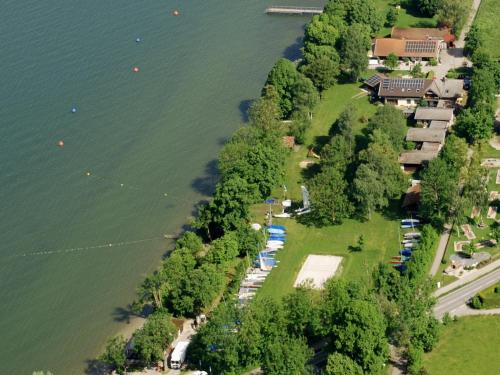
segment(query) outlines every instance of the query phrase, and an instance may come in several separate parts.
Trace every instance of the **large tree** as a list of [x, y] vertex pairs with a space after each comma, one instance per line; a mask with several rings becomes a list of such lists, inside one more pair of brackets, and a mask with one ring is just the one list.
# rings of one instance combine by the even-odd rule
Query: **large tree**
[[309, 187], [311, 203], [313, 207], [313, 211], [308, 215], [317, 225], [321, 225], [339, 224], [352, 213], [352, 206], [347, 196], [346, 192], [348, 187], [343, 174], [335, 167], [331, 167], [325, 166], [320, 173], [316, 175], [310, 180]]
[[398, 151], [402, 149], [404, 139], [407, 131], [406, 120], [402, 112], [394, 106], [386, 105], [378, 108], [376, 114], [369, 119], [368, 129], [373, 132], [374, 130], [378, 129], [388, 135], [392, 145]]
[[342, 36], [340, 53], [342, 69], [352, 81], [357, 81], [361, 75], [362, 72], [368, 68], [368, 57], [367, 53], [371, 46], [371, 42], [369, 28], [363, 24], [356, 23], [350, 26]]
[[267, 86], [265, 92], [264, 96], [252, 102], [248, 112], [249, 120], [250, 124], [265, 133], [280, 136], [283, 130], [280, 120], [282, 114], [279, 105], [279, 98], [275, 89], [274, 86]]
[[415, 8], [419, 11], [419, 13], [426, 17], [433, 17], [439, 9], [441, 0], [414, 0], [414, 4]]
[[275, 87], [279, 98], [279, 104], [281, 112], [287, 118], [293, 109], [293, 88], [298, 78], [299, 74], [294, 63], [287, 59], [281, 57], [270, 72], [265, 85], [271, 85]]
[[325, 12], [331, 16], [342, 19], [349, 25], [358, 24], [364, 24], [368, 26], [371, 35], [375, 35], [381, 28], [383, 21], [383, 17], [378, 11], [374, 1], [372, 0], [337, 0], [333, 1], [329, 1], [325, 7]]
[[489, 139], [493, 130], [493, 118], [489, 110], [479, 105], [477, 108], [466, 108], [457, 118], [455, 127], [457, 132], [466, 138], [472, 144], [485, 139]]
[[311, 338], [317, 330], [319, 325], [319, 312], [313, 291], [305, 285], [296, 289], [290, 294], [284, 297], [284, 303], [287, 326], [289, 333], [296, 337], [300, 337], [304, 335]]
[[312, 81], [308, 78], [301, 74], [300, 74], [292, 88], [293, 102], [294, 109], [304, 108], [311, 112], [312, 110], [319, 100], [319, 96], [317, 91]]
[[236, 232], [228, 232], [222, 237], [218, 239], [213, 241], [206, 257], [209, 262], [215, 264], [224, 264], [232, 260], [237, 257], [239, 253], [238, 242], [236, 235]]
[[337, 134], [331, 138], [330, 142], [323, 147], [321, 151], [321, 164], [327, 168], [335, 168], [340, 171], [345, 172], [354, 159], [354, 138], [345, 137], [339, 134]]
[[334, 59], [323, 57], [313, 60], [310, 64], [306, 65], [303, 69], [304, 74], [311, 79], [315, 86], [321, 91], [329, 88], [335, 83], [340, 72], [339, 63], [339, 56], [336, 54]]
[[449, 166], [455, 170], [460, 171], [465, 167], [467, 159], [467, 151], [468, 147], [465, 140], [453, 134], [451, 134], [447, 139], [442, 151], [441, 156]]
[[332, 341], [333, 350], [349, 357], [361, 367], [365, 373], [379, 373], [388, 357], [388, 344], [385, 334], [386, 326], [384, 318], [378, 304], [372, 298], [364, 287], [355, 281], [349, 283], [339, 280], [331, 280], [326, 283], [323, 295], [321, 307], [322, 314], [324, 335], [328, 336]]
[[475, 68], [472, 77], [472, 83], [469, 94], [469, 106], [476, 110], [478, 106], [482, 106], [493, 114], [493, 110], [495, 103], [495, 96], [497, 89], [496, 87], [494, 71], [493, 71], [487, 67], [483, 68]]
[[354, 181], [354, 196], [361, 210], [368, 218], [370, 221], [372, 212], [378, 208], [386, 207], [388, 204], [388, 199], [385, 193], [385, 183], [374, 169], [371, 168], [369, 164], [361, 164], [357, 169]]
[[171, 320], [170, 316], [163, 312], [156, 312], [149, 316], [144, 326], [135, 332], [132, 339], [133, 341], [133, 350], [142, 362], [147, 365], [151, 365], [164, 358], [163, 354], [165, 349], [168, 347], [175, 337], [177, 330]]
[[255, 183], [250, 183], [236, 174], [232, 174], [219, 182], [216, 186], [216, 190], [212, 201], [200, 209], [199, 217], [195, 223], [197, 227], [205, 229], [209, 237], [213, 238], [219, 236], [226, 231], [234, 230], [245, 224], [249, 216], [249, 209], [250, 205], [258, 201], [258, 187]]
[[323, 14], [314, 16], [307, 26], [305, 33], [305, 42], [312, 43], [318, 45], [335, 46], [336, 42], [340, 35], [339, 24], [338, 19], [329, 16], [329, 15], [325, 13]]
[[126, 362], [125, 347], [127, 342], [123, 336], [117, 336], [110, 338], [107, 342], [105, 351], [98, 358], [99, 360], [107, 364], [113, 368], [117, 373], [121, 374], [126, 368]]
[[312, 357], [312, 351], [307, 345], [304, 339], [284, 337], [276, 338], [267, 344], [265, 352], [263, 354], [263, 358], [261, 367], [265, 374], [274, 375], [292, 374], [301, 375], [314, 374], [307, 368], [307, 361]]
[[398, 58], [394, 53], [390, 53], [386, 58], [384, 62], [384, 64], [389, 70], [393, 70], [397, 68], [399, 63], [399, 59]]
[[437, 13], [438, 21], [440, 25], [445, 26], [452, 28], [453, 32], [457, 34], [462, 28], [467, 16], [469, 10], [466, 3], [460, 0], [439, 0], [439, 3]]
[[439, 223], [444, 223], [450, 214], [455, 209], [458, 198], [459, 185], [458, 182], [459, 172], [451, 167], [441, 158], [436, 158], [429, 163], [422, 173], [421, 178], [421, 199], [420, 204], [421, 214], [426, 218]]
[[468, 56], [472, 56], [476, 50], [480, 49], [484, 42], [483, 39], [483, 35], [481, 31], [477, 25], [473, 24], [470, 29], [466, 35], [465, 40], [464, 53]]
[[334, 352], [328, 356], [327, 366], [326, 367], [326, 375], [363, 375], [363, 371], [361, 367], [353, 360], [349, 356], [336, 352]]

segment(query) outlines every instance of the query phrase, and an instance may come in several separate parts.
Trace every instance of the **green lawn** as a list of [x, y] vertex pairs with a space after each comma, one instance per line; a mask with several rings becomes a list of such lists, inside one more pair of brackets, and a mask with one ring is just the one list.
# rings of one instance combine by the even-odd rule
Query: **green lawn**
[[432, 352], [425, 355], [424, 360], [424, 365], [430, 375], [470, 375], [474, 374], [487, 375], [495, 375], [499, 373], [500, 363], [500, 334], [500, 316], [477, 316], [460, 318], [458, 322], [454, 322], [443, 328], [443, 332], [439, 344]]
[[[347, 220], [342, 225], [319, 228], [307, 227], [299, 224], [294, 220], [281, 220], [280, 224], [286, 225], [288, 232], [287, 241], [284, 249], [278, 253], [277, 258], [280, 262], [277, 268], [273, 270], [259, 292], [260, 296], [270, 295], [277, 296], [282, 296], [292, 291], [295, 279], [308, 254], [335, 255], [344, 257], [339, 275], [348, 280], [354, 279], [367, 281], [374, 265], [378, 262], [388, 260], [390, 255], [396, 255], [399, 248], [398, 242], [398, 222], [384, 219], [381, 215], [375, 214], [371, 221], [363, 223], [355, 220]], [[358, 252], [349, 250], [349, 246], [356, 246], [359, 234], [363, 234], [365, 242], [365, 250]]]
[[[390, 260], [390, 256], [397, 255], [399, 248], [398, 234], [399, 224], [396, 219], [387, 218], [380, 214], [375, 214], [370, 221], [362, 222], [355, 220], [347, 220], [341, 225], [322, 228], [308, 227], [298, 223], [293, 219], [273, 219], [273, 223], [283, 224], [287, 227], [288, 235], [285, 249], [278, 253], [279, 266], [270, 275], [259, 292], [259, 296], [266, 295], [281, 296], [291, 291], [296, 277], [308, 254], [338, 255], [344, 257], [339, 275], [348, 279], [366, 279], [377, 262]], [[301, 200], [300, 185], [304, 183], [303, 171], [299, 166], [300, 162], [307, 159], [307, 145], [324, 142], [330, 128], [342, 110], [350, 103], [354, 103], [358, 111], [359, 120], [354, 133], [359, 137], [363, 136], [361, 131], [376, 110], [376, 106], [369, 103], [366, 95], [358, 96], [361, 92], [358, 84], [345, 84], [335, 86], [323, 93], [321, 101], [315, 109], [312, 125], [307, 134], [305, 145], [292, 153], [287, 161], [286, 176], [287, 196], [296, 202]], [[252, 210], [253, 218], [261, 223], [268, 207], [264, 205], [256, 205]], [[366, 246], [364, 252], [350, 252], [350, 246], [355, 246], [360, 234], [363, 234]], [[277, 197], [282, 197], [282, 190], [278, 188], [273, 194]]]
[[481, 5], [475, 20], [475, 24], [483, 31], [485, 42], [484, 46], [490, 54], [492, 56], [496, 58], [500, 58], [500, 50], [497, 44], [500, 37], [500, 29], [498, 26], [500, 15], [500, 4], [498, 0], [482, 0]]
[[[400, 8], [398, 18], [395, 26], [400, 27], [408, 28], [409, 27], [435, 27], [437, 24], [436, 18], [427, 18], [419, 17], [410, 13], [406, 9]], [[375, 0], [376, 6], [383, 16], [385, 17], [390, 6], [394, 7], [397, 1], [387, 0]], [[379, 34], [381, 37], [385, 37], [390, 36], [391, 28], [389, 27], [385, 27], [380, 30]]]
[[500, 308], [500, 293], [495, 293], [495, 288], [499, 287], [500, 289], [500, 283], [497, 283], [497, 284], [490, 287], [484, 290], [479, 293], [483, 300], [483, 308], [486, 309]]

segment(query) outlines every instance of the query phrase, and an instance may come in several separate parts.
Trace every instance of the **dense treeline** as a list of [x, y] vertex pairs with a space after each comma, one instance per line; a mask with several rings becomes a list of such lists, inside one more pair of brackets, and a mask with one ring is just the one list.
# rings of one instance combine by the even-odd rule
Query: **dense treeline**
[[380, 264], [373, 274], [374, 288], [387, 321], [387, 335], [392, 343], [403, 350], [403, 355], [408, 361], [408, 373], [413, 374], [420, 374], [422, 369], [422, 353], [431, 351], [438, 342], [440, 329], [439, 323], [432, 314], [432, 308], [435, 302], [431, 295], [433, 288], [432, 283], [426, 274], [432, 261], [438, 236], [436, 231], [429, 225], [425, 225], [421, 231], [421, 241], [407, 264], [407, 269], [403, 272], [398, 272], [391, 265]]
[[233, 303], [221, 304], [214, 312], [208, 324], [200, 329], [191, 346], [190, 354], [193, 361], [205, 369], [211, 368], [213, 373], [226, 374], [238, 374], [248, 369], [260, 366], [268, 374], [314, 374], [307, 364], [313, 353], [306, 343], [317, 342], [331, 358], [327, 367], [327, 374], [345, 374], [344, 367], [352, 368], [355, 373], [376, 373], [381, 370], [388, 357], [388, 344], [385, 334], [387, 326], [386, 321], [377, 301], [367, 288], [356, 282], [347, 282], [340, 280], [329, 280], [321, 294], [305, 287], [299, 288], [279, 302], [269, 298], [258, 299], [245, 308], [236, 308]]
[[500, 60], [493, 59], [483, 48], [483, 37], [479, 28], [473, 25], [466, 37], [465, 52], [473, 62], [473, 70], [467, 108], [457, 117], [456, 128], [457, 133], [467, 139], [469, 143], [476, 143], [489, 138], [492, 132], [495, 115], [496, 101], [495, 94], [500, 93]]
[[458, 114], [454, 128], [456, 135], [449, 136], [440, 156], [429, 163], [422, 173], [422, 188], [420, 214], [438, 227], [450, 220], [462, 220], [464, 208], [474, 206], [485, 209], [487, 205], [487, 178], [485, 169], [480, 166], [479, 156], [474, 155], [467, 167], [467, 146], [466, 141], [472, 144], [477, 144], [489, 139], [493, 130], [496, 102], [495, 94], [500, 91], [500, 61], [492, 59], [482, 47], [483, 43], [481, 31], [476, 26], [472, 26], [466, 37], [465, 52], [473, 62], [470, 88], [466, 107]]

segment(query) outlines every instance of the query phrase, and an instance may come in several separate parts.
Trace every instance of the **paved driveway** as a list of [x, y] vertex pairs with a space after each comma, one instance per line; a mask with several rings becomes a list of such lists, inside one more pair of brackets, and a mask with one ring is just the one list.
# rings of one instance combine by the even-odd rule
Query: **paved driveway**
[[465, 62], [469, 67], [471, 63], [464, 57], [463, 50], [465, 42], [464, 39], [470, 28], [480, 6], [481, 0], [473, 0], [472, 6], [467, 20], [464, 26], [460, 37], [455, 43], [455, 48], [446, 49], [441, 51], [440, 58], [441, 61], [439, 65], [434, 67], [426, 66], [422, 68], [422, 72], [434, 71], [435, 75], [438, 79], [445, 77], [447, 72], [452, 69], [464, 66]]

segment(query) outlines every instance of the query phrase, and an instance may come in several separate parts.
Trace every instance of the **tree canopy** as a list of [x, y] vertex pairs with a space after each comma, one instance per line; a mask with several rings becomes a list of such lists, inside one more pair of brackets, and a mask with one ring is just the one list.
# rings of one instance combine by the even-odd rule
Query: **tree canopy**
[[342, 69], [352, 81], [357, 81], [361, 75], [362, 72], [367, 69], [368, 63], [368, 57], [367, 53], [371, 46], [371, 42], [369, 28], [364, 24], [355, 23], [350, 26], [342, 36], [340, 52]]
[[374, 116], [370, 118], [368, 125], [368, 129], [373, 132], [374, 130], [378, 129], [384, 133], [389, 137], [390, 142], [396, 151], [400, 151], [403, 146], [403, 142], [407, 131], [406, 120], [402, 112], [394, 106], [386, 105], [384, 106], [378, 107], [377, 111]]
[[135, 332], [132, 339], [133, 341], [133, 349], [137, 356], [144, 364], [149, 365], [153, 364], [160, 360], [163, 360], [163, 352], [173, 340], [176, 336], [177, 330], [171, 321], [170, 317], [168, 314], [158, 311], [149, 316], [144, 326]]
[[314, 209], [309, 216], [313, 219], [315, 224], [321, 226], [341, 223], [344, 219], [349, 217], [352, 212], [353, 208], [346, 193], [348, 186], [343, 174], [337, 168], [325, 166], [322, 171], [313, 177], [309, 183], [310, 198]]

